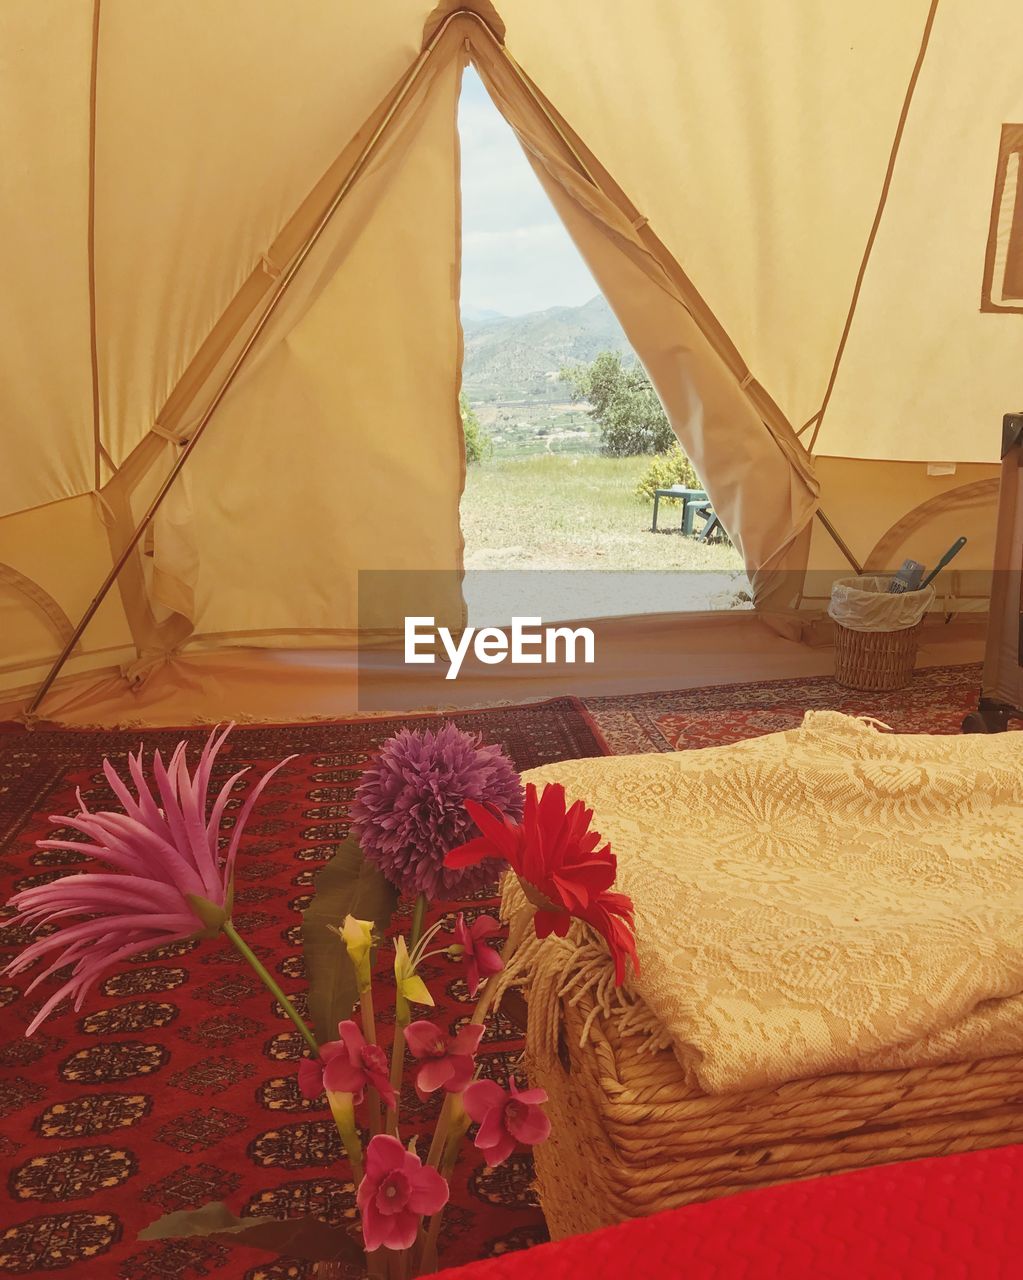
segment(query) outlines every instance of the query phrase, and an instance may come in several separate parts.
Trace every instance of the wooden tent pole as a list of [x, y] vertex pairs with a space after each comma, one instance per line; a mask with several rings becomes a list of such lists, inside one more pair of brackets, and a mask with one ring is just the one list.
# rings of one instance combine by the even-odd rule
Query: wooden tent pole
[[817, 518], [828, 533], [854, 570], [857, 576], [863, 576], [864, 570], [824, 511], [819, 506], [816, 510]]
[[[456, 19], [467, 15], [470, 11], [456, 11], [443, 21], [410, 68], [394, 99], [297, 255], [282, 275], [262, 314], [236, 356], [217, 390], [148, 507], [26, 709], [26, 716], [34, 715], [149, 526], [202, 436], [213, 416], [296, 275], [342, 203], [374, 154], [398, 111], [417, 83], [423, 70], [449, 27]], [[484, 24], [474, 12], [472, 16]]]

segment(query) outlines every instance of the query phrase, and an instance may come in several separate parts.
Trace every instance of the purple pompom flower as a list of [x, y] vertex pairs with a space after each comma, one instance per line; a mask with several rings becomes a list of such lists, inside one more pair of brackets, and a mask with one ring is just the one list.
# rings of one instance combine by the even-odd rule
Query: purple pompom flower
[[482, 744], [481, 735], [466, 733], [448, 721], [439, 730], [402, 730], [387, 741], [364, 773], [350, 809], [351, 828], [364, 853], [400, 891], [432, 898], [470, 893], [494, 881], [504, 868], [504, 863], [493, 858], [464, 870], [444, 867], [444, 854], [479, 834], [464, 806], [467, 799], [494, 806], [515, 822], [522, 817], [524, 795], [520, 779], [508, 758], [498, 746]]

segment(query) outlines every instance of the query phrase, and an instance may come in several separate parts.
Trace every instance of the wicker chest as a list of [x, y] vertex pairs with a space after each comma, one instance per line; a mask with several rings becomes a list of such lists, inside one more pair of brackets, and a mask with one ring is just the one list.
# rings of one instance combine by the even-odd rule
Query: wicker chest
[[[688, 1085], [671, 1051], [651, 1051], [643, 1035], [618, 1035], [614, 1026], [596, 1017], [583, 1047], [579, 1038], [593, 1007], [586, 997], [573, 1005], [563, 1001], [555, 1053], [550, 1028], [530, 1026], [526, 1067], [531, 1082], [548, 1090], [552, 1137], [534, 1150], [539, 1194], [552, 1236], [556, 1239], [634, 1217], [763, 1186], [890, 1162], [1023, 1142], [1023, 1057], [1015, 1056], [896, 1071], [837, 1074], [744, 1093], [710, 1096]], [[529, 1015], [534, 1022], [548, 1016], [534, 1004]]]

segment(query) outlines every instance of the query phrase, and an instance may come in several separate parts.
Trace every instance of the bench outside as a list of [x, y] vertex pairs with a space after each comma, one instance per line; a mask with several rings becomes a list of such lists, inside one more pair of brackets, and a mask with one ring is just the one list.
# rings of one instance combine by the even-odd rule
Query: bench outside
[[680, 531], [687, 536], [692, 534], [696, 506], [701, 502], [706, 502], [708, 498], [706, 491], [677, 485], [665, 488], [659, 488], [655, 491], [653, 517], [651, 531], [658, 532], [659, 503], [662, 497], [681, 500]]

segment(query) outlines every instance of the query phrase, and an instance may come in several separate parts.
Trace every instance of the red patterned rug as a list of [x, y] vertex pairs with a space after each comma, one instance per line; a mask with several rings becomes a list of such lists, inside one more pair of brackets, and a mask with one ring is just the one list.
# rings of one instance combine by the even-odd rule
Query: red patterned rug
[[[339, 1144], [325, 1104], [308, 1103], [295, 1089], [300, 1040], [238, 957], [220, 941], [189, 941], [141, 955], [99, 985], [78, 1016], [66, 1006], [29, 1040], [24, 1026], [53, 985], [20, 1002], [23, 979], [0, 978], [0, 1163], [5, 1171], [0, 1198], [0, 1275], [67, 1274], [87, 1280], [187, 1280], [204, 1275], [251, 1280], [298, 1280], [312, 1273], [308, 1263], [279, 1261], [258, 1250], [195, 1241], [140, 1243], [138, 1230], [169, 1211], [224, 1199], [237, 1213], [285, 1216], [310, 1211], [337, 1221], [354, 1213], [354, 1187], [344, 1180]], [[291, 995], [303, 993], [299, 913], [308, 904], [313, 876], [347, 833], [347, 802], [371, 749], [404, 724], [441, 722], [440, 716], [234, 730], [217, 763], [215, 786], [244, 764], [258, 774], [285, 755], [299, 754], [268, 788], [242, 843], [237, 863], [236, 925]], [[74, 812], [76, 786], [92, 808], [110, 803], [100, 765], [105, 754], [117, 761], [139, 744], [139, 731], [43, 731], [0, 733], [0, 903], [16, 889], [73, 872], [79, 854], [35, 849], [35, 839], [57, 835], [48, 814]], [[442, 1260], [450, 1264], [496, 1255], [547, 1239], [531, 1188], [531, 1162], [524, 1154], [489, 1173], [468, 1147], [456, 1175], [446, 1216]], [[580, 703], [564, 697], [536, 705], [457, 714], [450, 718], [505, 748], [519, 770], [564, 759], [601, 755], [606, 749]], [[471, 1006], [460, 971], [442, 959], [422, 971], [453, 1031]], [[522, 1045], [513, 1025], [498, 1019], [480, 1056], [486, 1074], [504, 1077]], [[403, 1104], [407, 1132], [431, 1133], [434, 1116], [410, 1091]], [[146, 748], [171, 748], [182, 735], [199, 744], [208, 731], [145, 731]], [[11, 929], [0, 934], [0, 961], [10, 958], [27, 940]], [[497, 907], [487, 891], [465, 906], [468, 915]], [[429, 918], [452, 914], [464, 904], [440, 904]]]
[[584, 702], [613, 754], [645, 753], [714, 746], [797, 727], [808, 709], [835, 709], [853, 715], [874, 717], [899, 732], [958, 734], [964, 714], [976, 708], [981, 682], [981, 664], [928, 668], [918, 671], [907, 688], [889, 693], [861, 693], [844, 688], [829, 677], [800, 678], [636, 695], [590, 698]]
[[[221, 1198], [240, 1213], [351, 1215], [354, 1189], [341, 1178], [336, 1136], [323, 1106], [306, 1102], [295, 1090], [298, 1038], [233, 953], [214, 942], [189, 942], [143, 955], [104, 982], [79, 1015], [62, 1010], [30, 1041], [22, 1033], [35, 1005], [19, 1002], [19, 986], [0, 976], [0, 1161], [6, 1172], [0, 1192], [0, 1275], [67, 1274], [95, 1280], [186, 1280], [210, 1274], [235, 1280], [305, 1280], [309, 1265], [209, 1242], [140, 1243], [137, 1230], [166, 1212]], [[573, 699], [453, 715], [455, 722], [503, 745], [520, 770], [562, 759], [716, 745], [797, 725], [806, 708], [833, 708], [876, 717], [900, 731], [954, 732], [977, 698], [981, 668], [966, 666], [920, 671], [908, 690], [886, 695], [856, 695], [825, 679], [790, 680], [588, 700], [585, 708]], [[347, 802], [362, 765], [378, 742], [404, 724], [440, 721], [440, 716], [235, 730], [218, 764], [217, 780], [246, 763], [257, 773], [294, 751], [300, 756], [271, 784], [241, 847], [238, 864], [238, 926], [292, 994], [303, 991], [298, 914], [307, 904], [314, 874], [347, 833]], [[36, 850], [34, 840], [56, 834], [47, 814], [73, 811], [75, 786], [100, 805], [106, 787], [98, 766], [106, 753], [116, 760], [138, 745], [139, 731], [37, 731], [0, 734], [0, 902], [16, 889], [73, 871], [76, 854]], [[449, 1265], [504, 1253], [547, 1238], [530, 1188], [531, 1162], [525, 1154], [490, 1172], [466, 1154], [455, 1177], [442, 1260]], [[467, 991], [443, 960], [425, 975], [451, 1028], [466, 1016]], [[503, 1076], [522, 1048], [517, 1029], [503, 1020], [492, 1027], [482, 1060], [488, 1074]], [[432, 1130], [432, 1114], [409, 1095], [403, 1104], [413, 1131]], [[436, 911], [495, 911], [495, 901], [486, 892], [469, 904], [441, 904]], [[146, 747], [172, 748], [180, 731], [145, 732]], [[0, 962], [26, 940], [0, 933]], [[198, 744], [206, 730], [186, 732]]]

